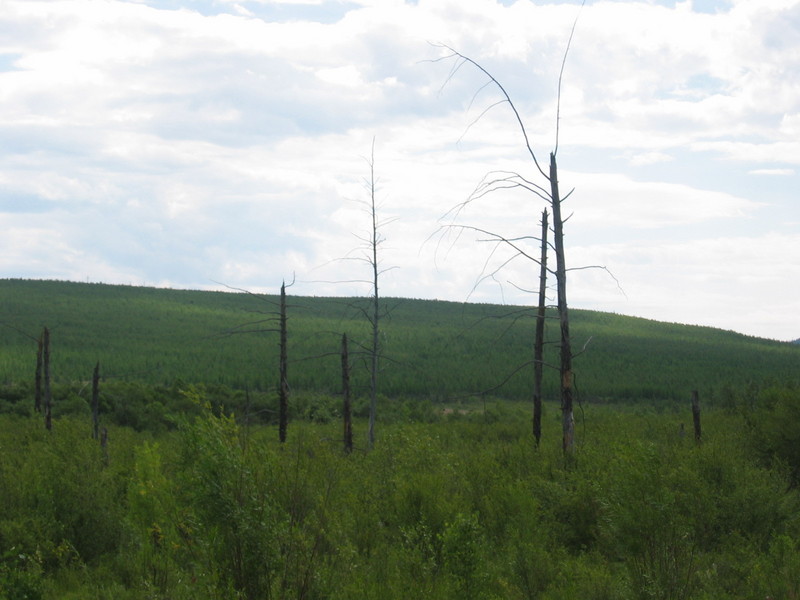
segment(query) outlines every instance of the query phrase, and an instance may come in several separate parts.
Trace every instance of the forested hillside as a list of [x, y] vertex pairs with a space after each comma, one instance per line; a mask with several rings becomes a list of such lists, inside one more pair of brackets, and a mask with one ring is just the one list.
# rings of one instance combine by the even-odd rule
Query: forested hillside
[[[52, 281], [4, 280], [0, 282], [0, 380], [8, 385], [25, 383], [33, 378], [37, 338], [45, 325], [51, 330], [53, 380], [56, 384], [89, 380], [95, 363], [99, 360], [104, 381], [122, 381], [169, 386], [178, 381], [261, 391], [271, 391], [277, 380], [278, 341], [277, 326], [277, 298], [243, 293], [205, 292]], [[710, 328], [670, 324], [592, 311], [572, 310], [572, 331], [578, 394], [583, 401], [668, 400], [686, 398], [692, 389], [699, 389], [706, 399], [765, 380], [783, 382], [800, 377], [800, 349], [795, 345], [760, 339]], [[523, 307], [386, 298], [387, 317], [382, 320], [383, 359], [380, 391], [388, 397], [445, 401], [487, 393], [494, 397], [520, 400], [530, 397], [533, 326], [532, 313]], [[361, 299], [289, 297], [289, 375], [294, 392], [332, 394], [340, 390], [339, 339], [346, 332], [355, 346], [368, 340], [368, 325], [359, 309]], [[557, 370], [545, 373], [544, 392], [550, 398], [557, 398]], [[357, 393], [366, 386], [366, 371], [356, 360], [353, 383]], [[549, 343], [546, 360], [556, 365], [556, 343]], [[557, 320], [549, 324], [549, 340], [557, 340]]]

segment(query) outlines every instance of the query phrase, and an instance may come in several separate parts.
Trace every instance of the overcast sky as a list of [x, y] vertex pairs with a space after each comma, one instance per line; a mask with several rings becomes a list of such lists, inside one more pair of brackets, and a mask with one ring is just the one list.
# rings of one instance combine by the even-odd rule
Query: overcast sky
[[[472, 235], [439, 235], [445, 213], [467, 199], [488, 171], [514, 171], [547, 187], [529, 156], [513, 113], [478, 70], [447, 58], [446, 44], [481, 63], [508, 91], [525, 124], [537, 158], [545, 165], [555, 147], [558, 76], [579, 0], [365, 0], [341, 1], [201, 0], [0, 0], [0, 275], [199, 289], [239, 288], [276, 293], [283, 279], [297, 278], [291, 293], [306, 295], [369, 295], [367, 284], [340, 282], [370, 278], [369, 266], [358, 259], [371, 222], [364, 206], [373, 138], [379, 218], [386, 221], [380, 253], [382, 295], [515, 304], [534, 302], [539, 267]], [[588, 0], [579, 17], [563, 78], [557, 153], [562, 194], [575, 190], [565, 203], [568, 267], [604, 266], [571, 272], [568, 289], [570, 306], [727, 329], [782, 340], [800, 338], [800, 0]], [[470, 203], [455, 222], [512, 237], [538, 235], [543, 200], [511, 190], [497, 192]]]

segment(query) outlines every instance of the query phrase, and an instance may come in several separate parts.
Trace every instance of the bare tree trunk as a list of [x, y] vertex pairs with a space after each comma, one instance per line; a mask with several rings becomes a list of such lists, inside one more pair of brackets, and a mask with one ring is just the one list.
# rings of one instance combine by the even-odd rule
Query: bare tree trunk
[[368, 436], [369, 447], [373, 448], [375, 440], [375, 434], [374, 430], [376, 417], [377, 399], [377, 383], [379, 363], [379, 291], [378, 280], [379, 272], [378, 267], [377, 248], [379, 243], [377, 213], [375, 201], [374, 146], [373, 141], [373, 149], [370, 160], [370, 196], [372, 223], [371, 248], [371, 259], [373, 275], [373, 312], [371, 320], [372, 326], [371, 363], [370, 406]]
[[93, 423], [93, 432], [92, 436], [94, 440], [99, 440], [99, 370], [100, 366], [98, 361], [96, 364], [93, 374], [92, 385], [92, 400], [91, 404]]
[[692, 401], [691, 399], [692, 408], [695, 442], [700, 443], [702, 439], [701, 429], [700, 406], [698, 390], [694, 390], [692, 393]]
[[35, 389], [34, 408], [36, 412], [41, 413], [42, 411], [42, 375], [43, 353], [43, 332], [38, 339], [37, 359], [35, 375]]
[[551, 192], [554, 226], [556, 258], [557, 302], [559, 312], [561, 341], [560, 351], [561, 406], [562, 414], [562, 448], [565, 454], [571, 454], [574, 450], [575, 441], [574, 437], [573, 384], [572, 359], [566, 286], [566, 271], [563, 234], [563, 221], [561, 211], [561, 201], [559, 193], [556, 159], [555, 154], [551, 152], [549, 176], [551, 187]]
[[50, 336], [49, 329], [45, 327], [42, 334], [43, 344], [43, 359], [44, 381], [44, 398], [45, 420], [45, 426], [47, 430], [51, 430], [52, 426], [52, 418], [51, 414], [52, 404], [52, 400], [50, 380]]
[[347, 334], [342, 334], [341, 355], [342, 381], [343, 407], [344, 438], [344, 449], [346, 453], [350, 453], [353, 448], [352, 422], [350, 390], [350, 372]]
[[100, 433], [100, 445], [103, 453], [104, 459], [104, 464], [107, 466], [109, 462], [108, 445], [108, 431], [106, 427], [103, 427]]
[[534, 383], [533, 406], [533, 432], [536, 446], [539, 447], [541, 436], [542, 394], [543, 360], [544, 332], [546, 305], [547, 255], [548, 221], [548, 213], [545, 209], [542, 214], [541, 231], [540, 279], [539, 286], [537, 318], [535, 335], [534, 356]]
[[281, 443], [286, 441], [288, 418], [288, 400], [287, 357], [287, 326], [286, 303], [285, 282], [282, 282], [280, 300], [280, 344], [279, 373], [280, 380], [279, 387], [279, 439]]

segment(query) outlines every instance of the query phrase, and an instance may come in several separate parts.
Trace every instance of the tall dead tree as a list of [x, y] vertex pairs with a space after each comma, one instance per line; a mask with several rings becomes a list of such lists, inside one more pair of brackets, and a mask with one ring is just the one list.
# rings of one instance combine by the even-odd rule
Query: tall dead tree
[[367, 162], [369, 169], [369, 177], [364, 180], [368, 194], [368, 199], [362, 203], [371, 220], [368, 235], [355, 235], [363, 243], [358, 248], [362, 255], [347, 258], [368, 263], [370, 270], [370, 280], [358, 280], [369, 283], [371, 290], [369, 306], [359, 308], [370, 325], [370, 343], [364, 347], [369, 359], [370, 383], [370, 400], [368, 434], [368, 447], [373, 448], [375, 441], [375, 427], [377, 411], [378, 381], [382, 351], [380, 340], [380, 324], [382, 319], [379, 282], [380, 278], [388, 269], [382, 269], [379, 257], [379, 248], [385, 239], [381, 232], [382, 228], [394, 219], [380, 220], [378, 213], [374, 151], [375, 139]]
[[375, 439], [374, 427], [376, 418], [377, 402], [377, 382], [379, 363], [379, 314], [380, 316], [378, 279], [379, 275], [377, 250], [380, 240], [378, 230], [378, 224], [375, 197], [374, 152], [374, 140], [373, 147], [369, 163], [370, 169], [370, 209], [372, 222], [370, 243], [371, 251], [371, 263], [373, 279], [372, 310], [371, 324], [372, 328], [371, 350], [370, 405], [368, 436], [370, 448], [374, 445]]
[[[573, 406], [573, 386], [572, 355], [566, 286], [567, 274], [564, 247], [564, 222], [561, 209], [562, 198], [560, 194], [556, 158], [558, 147], [561, 85], [567, 57], [577, 21], [577, 17], [571, 31], [562, 63], [558, 81], [558, 98], [556, 111], [555, 144], [550, 156], [549, 171], [545, 172], [540, 164], [534, 151], [524, 123], [509, 94], [497, 79], [478, 62], [447, 46], [443, 46], [451, 53], [439, 60], [456, 58], [456, 62], [451, 72], [450, 77], [464, 64], [468, 64], [479, 70], [501, 94], [502, 100], [491, 106], [506, 103], [512, 111], [524, 141], [524, 146], [536, 169], [547, 184], [541, 185], [515, 172], [493, 172], [483, 180], [463, 206], [474, 200], [496, 191], [512, 188], [524, 189], [545, 200], [550, 206], [553, 218], [554, 248], [556, 256], [557, 305], [560, 324], [560, 391], [562, 418], [562, 448], [565, 454], [570, 454], [574, 451], [575, 437]], [[510, 246], [517, 254], [541, 263], [519, 246], [520, 239], [503, 236], [475, 227], [460, 227], [489, 235], [494, 241]]]
[[[247, 334], [278, 333], [279, 358], [278, 367], [278, 419], [279, 439], [281, 443], [285, 442], [288, 428], [288, 400], [290, 392], [288, 376], [288, 362], [287, 301], [286, 288], [294, 285], [294, 278], [288, 286], [283, 280], [281, 286], [277, 312], [273, 309], [268, 312], [259, 310], [252, 311], [257, 314], [266, 316], [237, 326], [221, 333], [225, 336]], [[227, 288], [253, 296], [275, 307], [275, 302], [259, 294], [243, 289], [222, 284]], [[245, 414], [245, 420], [249, 419], [249, 414]], [[273, 325], [277, 321], [277, 328]]]
[[286, 301], [285, 282], [282, 282], [280, 294], [280, 305], [279, 328], [280, 328], [279, 357], [279, 439], [281, 443], [286, 441], [288, 421], [288, 399], [289, 391], [287, 370], [288, 372], [287, 329], [287, 322]]
[[563, 236], [563, 221], [561, 211], [561, 200], [559, 192], [556, 158], [554, 151], [550, 156], [551, 205], [553, 210], [554, 230], [556, 257], [557, 301], [560, 325], [560, 363], [562, 426], [562, 448], [565, 453], [571, 453], [574, 447], [573, 381], [571, 341], [569, 327], [569, 320], [566, 287], [566, 269]]
[[37, 353], [37, 357], [35, 375], [35, 385], [34, 408], [37, 413], [42, 413], [42, 378], [43, 356], [43, 333], [39, 336], [37, 344], [38, 346]]
[[546, 305], [547, 259], [548, 213], [546, 209], [542, 212], [541, 229], [541, 252], [539, 264], [540, 268], [537, 314], [534, 347], [534, 383], [533, 406], [533, 433], [537, 448], [540, 444], [541, 436], [542, 395], [544, 331], [545, 327]]
[[51, 389], [50, 366], [50, 334], [49, 329], [45, 327], [42, 334], [43, 352], [44, 394], [44, 402], [45, 426], [47, 430], [51, 430], [52, 426], [52, 398]]
[[98, 360], [93, 372], [92, 385], [92, 395], [91, 406], [93, 423], [92, 438], [98, 441], [100, 437], [99, 432], [99, 384], [100, 374], [99, 376], [100, 364]]

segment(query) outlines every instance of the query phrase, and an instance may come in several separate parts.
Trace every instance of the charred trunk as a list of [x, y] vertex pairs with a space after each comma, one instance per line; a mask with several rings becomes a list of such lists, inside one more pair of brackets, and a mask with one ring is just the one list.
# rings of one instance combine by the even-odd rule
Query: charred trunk
[[91, 404], [93, 424], [93, 432], [92, 436], [94, 440], [99, 440], [99, 370], [100, 366], [98, 361], [93, 372], [92, 387], [92, 400]]
[[548, 222], [548, 213], [545, 209], [542, 214], [541, 235], [540, 277], [534, 351], [534, 383], [533, 406], [533, 433], [537, 447], [539, 446], [541, 437], [542, 393], [543, 362], [544, 331], [546, 306], [547, 254]]
[[280, 347], [279, 370], [279, 439], [281, 443], [286, 441], [288, 421], [288, 399], [289, 391], [287, 373], [287, 325], [286, 302], [285, 283], [282, 282], [280, 298]]
[[551, 152], [549, 176], [551, 187], [554, 233], [554, 243], [556, 254], [557, 301], [560, 325], [560, 378], [562, 422], [562, 448], [565, 454], [571, 454], [574, 450], [573, 378], [571, 345], [566, 287], [566, 270], [563, 235], [563, 222], [558, 184], [557, 166], [555, 154]]
[[342, 334], [341, 355], [342, 383], [343, 404], [344, 446], [345, 453], [350, 453], [353, 448], [352, 417], [351, 412], [350, 381], [350, 372], [347, 334]]

